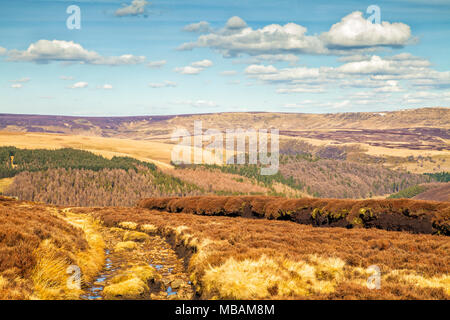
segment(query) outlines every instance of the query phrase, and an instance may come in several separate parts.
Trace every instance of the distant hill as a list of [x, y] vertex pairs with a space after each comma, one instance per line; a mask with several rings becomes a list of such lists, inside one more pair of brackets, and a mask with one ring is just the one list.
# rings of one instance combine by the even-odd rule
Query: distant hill
[[426, 186], [426, 191], [423, 192], [413, 197], [413, 199], [423, 200], [444, 201], [450, 201], [450, 182], [446, 182], [448, 183], [434, 183], [424, 184], [425, 188]]
[[400, 191], [389, 196], [388, 198], [392, 199], [409, 198], [419, 200], [442, 201], [450, 201], [450, 182], [432, 182], [430, 183], [425, 183], [412, 186], [404, 189]]
[[372, 129], [385, 130], [408, 128], [438, 128], [447, 129], [442, 132], [432, 132], [431, 135], [449, 135], [450, 123], [450, 108], [423, 108], [389, 112], [366, 112], [344, 113], [315, 114], [299, 113], [268, 113], [258, 112], [236, 113], [221, 113], [209, 114], [161, 116], [103, 117], [83, 117], [39, 115], [0, 114], [0, 130], [11, 131], [59, 133], [93, 135], [107, 137], [125, 137], [135, 139], [141, 139], [170, 134], [175, 127], [180, 126], [192, 129], [194, 120], [202, 120], [204, 128], [215, 128], [219, 129], [232, 128], [277, 128], [281, 131], [292, 131], [318, 129], [361, 129], [368, 130]]

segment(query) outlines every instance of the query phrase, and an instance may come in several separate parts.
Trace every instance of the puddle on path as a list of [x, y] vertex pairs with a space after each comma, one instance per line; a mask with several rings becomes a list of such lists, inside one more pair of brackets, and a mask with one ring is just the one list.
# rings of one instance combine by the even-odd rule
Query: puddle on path
[[158, 300], [171, 299], [184, 299], [188, 300], [193, 298], [194, 292], [188, 276], [184, 270], [184, 266], [183, 259], [179, 259], [176, 254], [160, 236], [152, 236], [143, 243], [138, 243], [138, 248], [130, 251], [115, 252], [114, 248], [117, 243], [121, 241], [124, 234], [116, 231], [112, 232], [109, 228], [103, 228], [102, 232], [107, 248], [105, 251], [105, 265], [103, 270], [87, 288], [81, 298], [85, 300], [99, 300], [104, 299], [103, 294], [103, 289], [113, 277], [132, 265], [141, 265], [146, 264], [152, 266], [162, 277], [160, 284], [160, 290], [147, 293], [138, 299], [154, 299]]

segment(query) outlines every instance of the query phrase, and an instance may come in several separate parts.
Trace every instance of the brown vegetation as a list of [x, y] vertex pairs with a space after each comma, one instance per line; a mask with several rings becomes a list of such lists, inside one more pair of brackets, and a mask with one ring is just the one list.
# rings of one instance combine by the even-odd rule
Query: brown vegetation
[[[283, 221], [252, 220], [219, 216], [204, 216], [181, 213], [176, 214], [142, 209], [99, 208], [92, 213], [110, 227], [118, 226], [122, 222], [133, 222], [135, 227], [142, 230], [144, 225], [166, 237], [182, 256], [186, 257], [187, 268], [198, 295], [203, 299], [429, 299], [449, 299], [450, 246], [446, 237], [413, 234], [372, 229], [316, 228]], [[366, 282], [371, 273], [367, 268], [372, 265], [379, 266], [381, 273], [381, 289], [368, 290]], [[166, 206], [161, 198], [158, 205]], [[80, 212], [89, 212], [89, 209], [80, 209]]]
[[75, 288], [67, 288], [66, 283], [68, 278], [67, 269], [70, 265], [78, 265], [82, 272], [82, 281], [87, 282], [96, 274], [103, 263], [103, 251], [102, 242], [91, 228], [81, 228], [80, 224], [84, 224], [90, 218], [79, 215], [74, 219], [64, 215], [57, 208], [48, 206], [0, 197], [0, 299], [76, 299], [81, 291]]
[[241, 194], [248, 194], [255, 193], [266, 194], [270, 191], [266, 187], [258, 185], [257, 182], [236, 174], [230, 174], [224, 173], [219, 170], [207, 170], [200, 167], [196, 167], [192, 168], [186, 168], [184, 169], [178, 168], [174, 170], [167, 170], [166, 172], [176, 177], [189, 183], [194, 184], [202, 188], [206, 193], [211, 192], [219, 192]]
[[14, 196], [20, 199], [58, 205], [75, 206], [133, 206], [142, 197], [178, 195], [193, 195], [200, 194], [200, 190], [194, 186], [182, 183], [163, 175], [146, 170], [139, 170], [105, 169], [98, 171], [71, 169], [51, 169], [46, 171], [28, 172], [22, 172], [15, 176], [14, 180], [4, 193], [10, 196]]
[[444, 201], [450, 201], [450, 182], [446, 182], [448, 183], [435, 183], [423, 184], [423, 185], [426, 189], [427, 190], [423, 192], [414, 197], [413, 199], [421, 200]]
[[450, 202], [432, 202], [402, 199], [384, 200], [349, 200], [308, 198], [304, 199], [288, 199], [277, 197], [247, 196], [234, 197], [199, 197], [171, 198], [154, 198], [144, 199], [139, 202], [139, 207], [177, 213], [181, 212], [202, 215], [237, 216], [283, 220], [288, 220], [320, 227], [333, 226], [351, 228], [375, 228], [396, 231], [405, 231], [417, 233], [450, 235]]
[[413, 174], [405, 172], [391, 170], [379, 165], [370, 165], [348, 161], [331, 160], [323, 159], [312, 161], [290, 158], [280, 164], [280, 173], [287, 178], [291, 177], [296, 181], [305, 185], [305, 189], [309, 194], [322, 197], [339, 198], [367, 198], [389, 194], [417, 184], [426, 182], [430, 179], [423, 175]]

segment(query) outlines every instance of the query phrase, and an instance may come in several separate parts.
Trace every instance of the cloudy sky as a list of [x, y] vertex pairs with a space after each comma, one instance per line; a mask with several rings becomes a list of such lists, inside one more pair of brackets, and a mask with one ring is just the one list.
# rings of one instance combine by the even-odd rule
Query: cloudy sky
[[[52, 114], [98, 116], [197, 113], [232, 111], [329, 112], [379, 111], [432, 106], [450, 107], [450, 0], [379, 1], [349, 0], [336, 1], [264, 0], [169, 0], [161, 1], [127, 0], [68, 1], [64, 0], [1, 0], [0, 5], [0, 113]], [[81, 29], [67, 28], [67, 8], [72, 5], [80, 7]], [[379, 8], [380, 20], [376, 20], [377, 10], [366, 12], [371, 4]], [[70, 19], [69, 26], [78, 20]]]

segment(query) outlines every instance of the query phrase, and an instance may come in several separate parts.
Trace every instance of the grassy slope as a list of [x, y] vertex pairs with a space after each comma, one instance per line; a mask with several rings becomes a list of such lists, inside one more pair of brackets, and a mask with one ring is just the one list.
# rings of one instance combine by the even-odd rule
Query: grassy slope
[[415, 233], [428, 233], [450, 235], [450, 202], [432, 202], [402, 199], [388, 200], [358, 200], [324, 199], [307, 198], [303, 199], [289, 199], [277, 197], [249, 196], [229, 197], [197, 196], [180, 198], [176, 197], [142, 199], [139, 204], [140, 207], [170, 212], [181, 212], [199, 215], [220, 216], [237, 216], [283, 220], [288, 220], [304, 224], [309, 224], [320, 227], [329, 226], [352, 228], [376, 228], [397, 231], [407, 231]]
[[79, 266], [82, 276], [81, 281], [90, 282], [102, 267], [104, 262], [104, 245], [102, 239], [96, 231], [96, 225], [90, 216], [82, 215], [70, 215], [55, 207], [21, 201], [12, 200], [8, 198], [0, 197], [0, 299], [78, 299], [81, 290], [75, 287], [68, 287], [67, 282], [70, 276], [67, 272], [69, 266], [74, 265]]
[[[117, 226], [122, 222], [138, 223], [138, 228], [153, 226], [152, 231], [165, 236], [175, 246], [189, 258], [188, 271], [199, 295], [204, 299], [399, 299], [449, 299], [449, 273], [450, 269], [449, 244], [447, 237], [427, 235], [414, 235], [403, 232], [392, 232], [370, 229], [316, 228], [283, 221], [253, 220], [250, 224], [248, 219], [240, 218], [201, 216], [179, 213], [179, 214], [139, 209], [102, 208], [92, 213], [110, 227]], [[372, 265], [378, 266], [381, 271], [381, 290], [369, 290], [365, 284], [372, 271], [366, 269]], [[89, 212], [88, 208], [79, 212]]]

